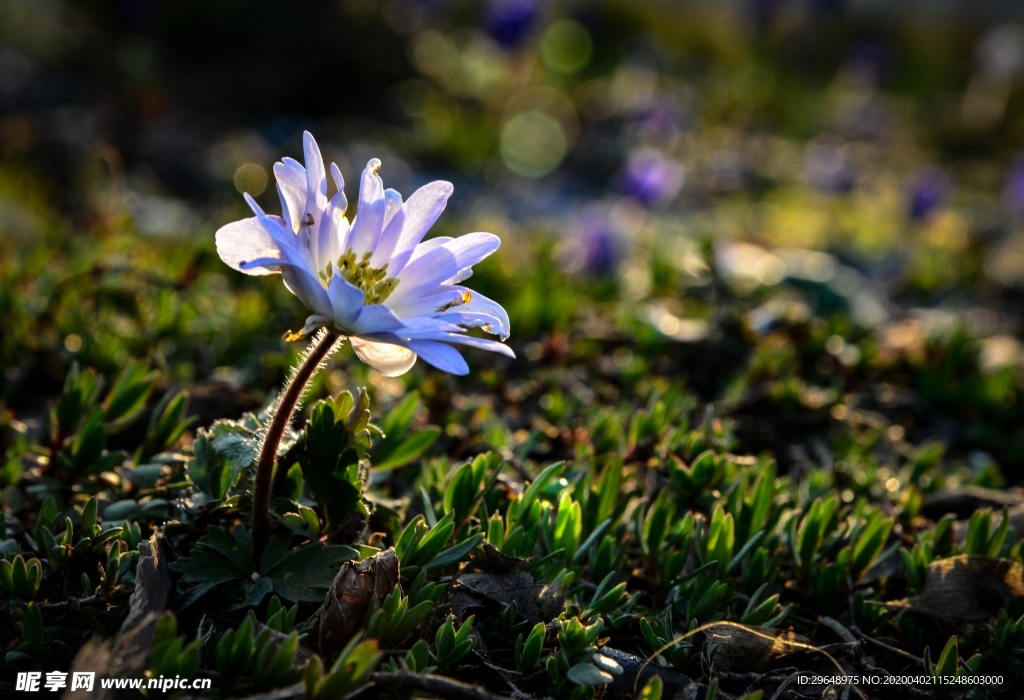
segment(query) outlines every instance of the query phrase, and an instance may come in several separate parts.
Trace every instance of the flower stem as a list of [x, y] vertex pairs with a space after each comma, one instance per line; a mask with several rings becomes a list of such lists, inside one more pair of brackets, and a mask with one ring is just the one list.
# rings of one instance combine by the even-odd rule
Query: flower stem
[[270, 518], [270, 504], [274, 488], [282, 480], [273, 478], [278, 449], [287, 427], [308, 383], [323, 362], [332, 353], [339, 336], [329, 331], [325, 331], [311, 343], [305, 357], [296, 369], [288, 384], [272, 417], [258, 457], [253, 494], [253, 522], [254, 566], [258, 567], [261, 556], [269, 540]]

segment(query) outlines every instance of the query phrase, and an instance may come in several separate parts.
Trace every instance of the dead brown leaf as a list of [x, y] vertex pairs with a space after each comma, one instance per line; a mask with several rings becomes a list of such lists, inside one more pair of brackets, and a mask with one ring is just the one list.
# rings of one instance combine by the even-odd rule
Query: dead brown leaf
[[374, 600], [380, 601], [393, 591], [399, 580], [399, 561], [392, 548], [358, 562], [345, 562], [333, 582], [320, 609], [311, 618], [314, 639], [320, 652], [331, 658], [336, 655], [361, 627], [368, 609]]
[[503, 574], [479, 573], [469, 573], [460, 575], [451, 599], [453, 607], [460, 606], [463, 611], [475, 606], [486, 607], [512, 606], [531, 626], [539, 622], [547, 622], [555, 615], [550, 612], [555, 609], [561, 610], [562, 602], [559, 591], [543, 584], [537, 583], [529, 573], [522, 571], [513, 571]]
[[515, 571], [521, 571], [529, 567], [529, 561], [503, 553], [490, 543], [484, 543], [471, 552], [470, 556], [474, 566], [478, 571], [495, 574], [504, 574]]
[[1007, 600], [1024, 597], [1024, 566], [1011, 560], [975, 555], [962, 555], [932, 562], [927, 569], [923, 594], [891, 603], [895, 607], [905, 607], [915, 612], [951, 621], [983, 621], [993, 617]]
[[732, 624], [712, 627], [707, 633], [706, 648], [715, 647], [713, 662], [716, 669], [722, 671], [762, 671], [772, 662], [783, 656], [808, 650], [809, 640], [790, 631], [783, 632], [769, 627], [757, 627]]

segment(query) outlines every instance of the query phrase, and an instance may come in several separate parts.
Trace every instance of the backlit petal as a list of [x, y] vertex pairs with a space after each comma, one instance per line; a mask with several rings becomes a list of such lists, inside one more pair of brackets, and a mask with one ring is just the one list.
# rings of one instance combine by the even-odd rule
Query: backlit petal
[[348, 246], [359, 256], [374, 249], [382, 232], [386, 204], [382, 179], [377, 175], [380, 165], [379, 159], [371, 159], [363, 171], [360, 188], [358, 209], [352, 225]]
[[327, 205], [327, 185], [325, 167], [319, 147], [310, 132], [306, 131], [303, 135], [304, 154], [307, 179], [307, 207], [316, 208], [311, 213], [317, 218]]
[[415, 364], [417, 356], [413, 351], [400, 345], [353, 337], [349, 340], [358, 358], [385, 376], [390, 377], [400, 376], [406, 372]]
[[459, 352], [449, 345], [434, 341], [410, 341], [409, 346], [421, 359], [440, 370], [458, 375], [466, 375], [469, 371], [468, 366]]
[[352, 328], [353, 333], [360, 335], [371, 335], [386, 332], [390, 333], [395, 332], [400, 333], [404, 328], [403, 322], [385, 305], [368, 305], [363, 308], [362, 312]]
[[404, 220], [401, 229], [394, 232], [397, 236], [392, 240], [381, 240], [382, 252], [386, 252], [390, 257], [390, 269], [393, 275], [400, 273], [407, 263], [413, 251], [436, 221], [444, 210], [448, 199], [453, 192], [453, 184], [445, 181], [434, 181], [423, 186], [411, 195], [403, 206]]
[[492, 234], [479, 232], [467, 234], [451, 240], [419, 257], [405, 268], [400, 275], [401, 282], [393, 295], [396, 303], [429, 292], [464, 269], [475, 265], [494, 251], [500, 246], [500, 239]]
[[492, 328], [491, 332], [496, 334], [504, 341], [510, 334], [510, 324], [507, 312], [500, 304], [477, 292], [460, 287], [454, 287], [470, 297], [468, 302], [453, 309], [460, 312], [469, 312], [485, 314], [495, 318], [498, 323], [497, 328]]
[[333, 207], [338, 210], [344, 215], [348, 205], [347, 198], [344, 192], [345, 183], [342, 173], [336, 164], [332, 162], [330, 166], [331, 175], [336, 187], [337, 191], [331, 198], [330, 202]]
[[324, 316], [331, 317], [332, 308], [329, 297], [320, 280], [303, 267], [295, 266], [289, 266], [284, 268], [282, 273], [284, 282], [287, 288], [306, 305], [309, 310]]
[[263, 268], [254, 268], [244, 269], [241, 264], [247, 261], [262, 258], [280, 257], [280, 252], [277, 243], [255, 217], [228, 224], [220, 228], [215, 235], [217, 251], [221, 259], [233, 269], [252, 275], [263, 275], [272, 274], [276, 271]]
[[339, 274], [335, 273], [331, 280], [327, 291], [333, 312], [331, 318], [344, 329], [354, 330], [354, 325], [363, 308], [364, 294], [359, 288], [342, 278]]
[[275, 164], [273, 169], [282, 206], [283, 217], [292, 231], [297, 231], [301, 220], [304, 216], [307, 196], [307, 178], [305, 168], [292, 158], [285, 158]]
[[511, 358], [515, 358], [514, 352], [506, 345], [497, 341], [462, 334], [450, 333], [436, 336], [432, 339], [449, 343], [465, 345], [471, 347], [500, 353]]

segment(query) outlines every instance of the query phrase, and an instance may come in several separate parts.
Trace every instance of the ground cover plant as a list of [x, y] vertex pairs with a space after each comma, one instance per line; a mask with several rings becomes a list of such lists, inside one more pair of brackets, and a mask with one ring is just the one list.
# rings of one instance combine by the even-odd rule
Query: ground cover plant
[[[0, 85], [14, 116], [0, 120], [0, 490], [0, 691], [73, 692], [74, 672], [96, 672], [95, 687], [75, 697], [838, 698], [1017, 697], [1024, 686], [1024, 410], [1021, 373], [1024, 177], [1019, 160], [1021, 72], [991, 46], [1024, 46], [1012, 25], [922, 24], [903, 16], [877, 36], [878, 19], [841, 11], [788, 20], [766, 5], [746, 15], [690, 9], [703, 31], [633, 4], [590, 3], [557, 12], [538, 3], [392, 3], [288, 12], [272, 3], [240, 22], [255, 34], [301, 25], [313, 44], [328, 26], [354, 45], [337, 51], [357, 67], [349, 93], [360, 109], [266, 85], [265, 111], [242, 116], [251, 84], [182, 69], [182, 36], [211, 36], [226, 20], [185, 4], [150, 16], [18, 3], [0, 11], [1, 61], [35, 71], [41, 85], [85, 84], [108, 67], [111, 37], [119, 54], [116, 106], [64, 98], [101, 133], [110, 114], [133, 113], [134, 136], [58, 131], [61, 114], [16, 79]], [[419, 223], [423, 249], [384, 248], [397, 211]], [[305, 208], [344, 231], [340, 238], [307, 238]], [[357, 223], [340, 222], [339, 177], [321, 161], [338, 160]], [[202, 121], [209, 83], [224, 87], [218, 121]], [[101, 688], [101, 680], [167, 680], [163, 688]], [[361, 41], [405, 57], [362, 64]], [[229, 63], [252, 59], [229, 35], [220, 49]], [[287, 397], [294, 366], [306, 363], [308, 388]], [[85, 22], [74, 45], [59, 42], [68, 16]], [[322, 77], [297, 55], [273, 65]], [[436, 299], [419, 317], [416, 293]], [[831, 36], [834, 55], [811, 38]]]

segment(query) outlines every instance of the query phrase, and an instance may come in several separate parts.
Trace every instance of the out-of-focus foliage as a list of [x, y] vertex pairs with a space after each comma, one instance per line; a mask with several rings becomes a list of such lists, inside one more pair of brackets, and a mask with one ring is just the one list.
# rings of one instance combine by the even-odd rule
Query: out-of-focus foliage
[[[129, 675], [210, 677], [210, 697], [287, 691], [323, 699], [351, 693], [443, 693], [459, 680], [507, 697], [676, 697], [693, 683], [700, 698], [825, 692], [790, 682], [791, 673], [939, 676], [980, 698], [1005, 696], [1024, 681], [1022, 306], [1024, 283], [1024, 192], [1021, 29], [1000, 19], [964, 21], [955, 8], [882, 16], [840, 3], [543, 3], [530, 0], [302, 3], [42, 3], [15, 0], [0, 6], [0, 642], [5, 671], [66, 671], [88, 640], [132, 637], [131, 592], [153, 590], [149, 647]], [[213, 252], [213, 230], [243, 214], [236, 188], [269, 204], [272, 161], [298, 152], [301, 129], [311, 128], [351, 180], [368, 155], [380, 156], [399, 191], [445, 176], [457, 187], [438, 234], [488, 229], [503, 237], [502, 249], [476, 269], [473, 287], [509, 308], [516, 360], [466, 352], [472, 374], [458, 379], [419, 366], [399, 380], [372, 374], [345, 347], [314, 382], [278, 460], [283, 473], [268, 550], [254, 562], [250, 524], [252, 469], [267, 411], [299, 350], [279, 340], [305, 313], [281, 285], [227, 270]], [[920, 684], [897, 693], [939, 698], [948, 687]], [[962, 683], [975, 675], [1003, 677], [1003, 685]]]

